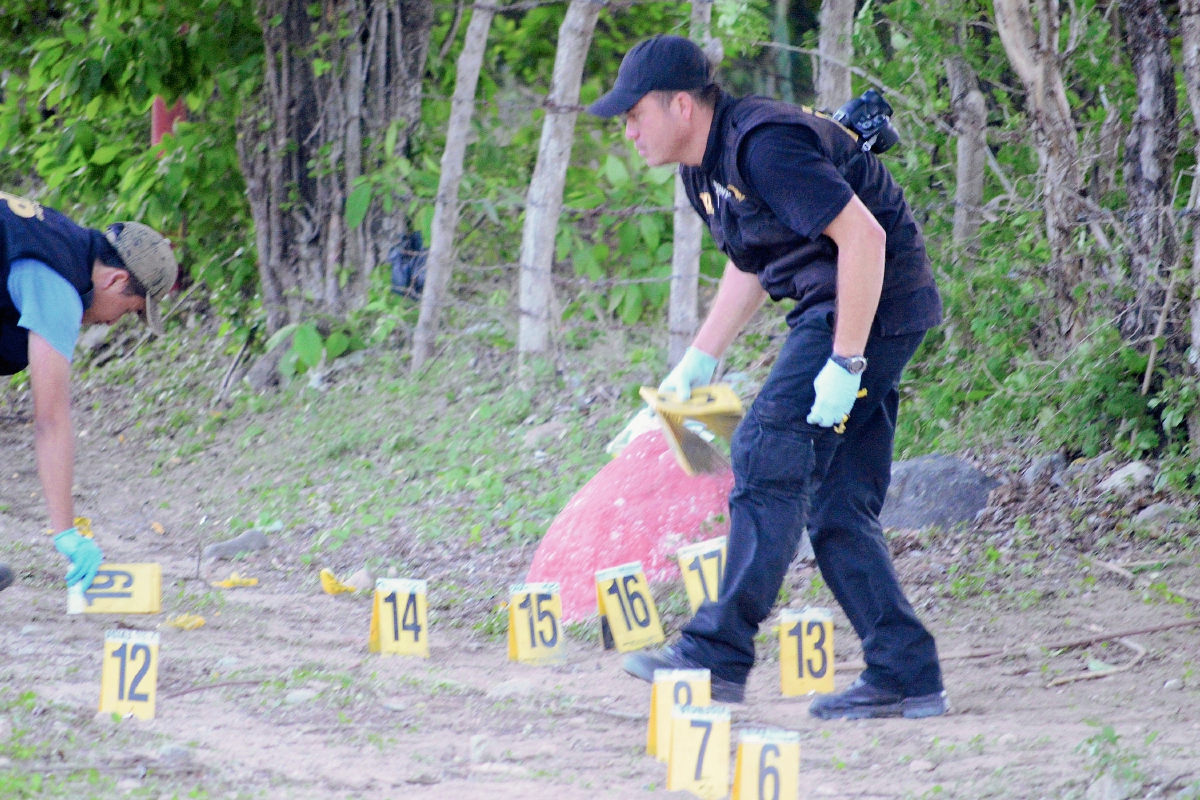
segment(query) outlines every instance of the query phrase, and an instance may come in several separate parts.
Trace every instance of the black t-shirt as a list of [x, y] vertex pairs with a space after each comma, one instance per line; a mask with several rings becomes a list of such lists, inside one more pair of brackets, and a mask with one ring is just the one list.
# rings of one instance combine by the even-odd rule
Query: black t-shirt
[[874, 335], [900, 335], [925, 330], [941, 322], [941, 305], [921, 232], [905, 200], [903, 192], [878, 156], [859, 153], [854, 137], [833, 120], [797, 107], [758, 97], [736, 99], [724, 94], [718, 104], [702, 164], [680, 169], [692, 205], [705, 220], [718, 245], [740, 270], [755, 274], [772, 299], [794, 298], [798, 304], [788, 319], [791, 324], [808, 308], [833, 303], [837, 293], [837, 245], [824, 231], [856, 194], [882, 227], [887, 237], [882, 292], [873, 327]]

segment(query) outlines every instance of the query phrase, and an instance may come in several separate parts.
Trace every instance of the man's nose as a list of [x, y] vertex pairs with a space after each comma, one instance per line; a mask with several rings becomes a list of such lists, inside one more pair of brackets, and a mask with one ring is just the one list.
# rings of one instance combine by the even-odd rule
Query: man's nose
[[631, 121], [627, 121], [625, 125], [625, 137], [632, 140], [636, 139], [636, 131]]

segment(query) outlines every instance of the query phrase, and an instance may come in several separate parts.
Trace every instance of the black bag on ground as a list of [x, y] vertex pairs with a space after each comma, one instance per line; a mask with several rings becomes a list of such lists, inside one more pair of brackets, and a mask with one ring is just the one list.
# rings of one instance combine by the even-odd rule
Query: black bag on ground
[[394, 293], [415, 299], [419, 299], [424, 289], [428, 251], [423, 245], [423, 237], [421, 231], [414, 231], [403, 237], [400, 242], [390, 248], [387, 258], [391, 266], [391, 288]]

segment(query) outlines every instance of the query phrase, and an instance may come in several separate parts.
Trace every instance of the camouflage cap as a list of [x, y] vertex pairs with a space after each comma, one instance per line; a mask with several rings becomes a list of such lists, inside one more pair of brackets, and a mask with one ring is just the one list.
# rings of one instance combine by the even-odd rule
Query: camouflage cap
[[163, 335], [160, 303], [176, 283], [179, 268], [168, 239], [147, 225], [137, 222], [124, 222], [109, 227], [104, 235], [116, 250], [127, 268], [147, 290], [145, 312], [141, 315], [143, 320], [156, 335]]

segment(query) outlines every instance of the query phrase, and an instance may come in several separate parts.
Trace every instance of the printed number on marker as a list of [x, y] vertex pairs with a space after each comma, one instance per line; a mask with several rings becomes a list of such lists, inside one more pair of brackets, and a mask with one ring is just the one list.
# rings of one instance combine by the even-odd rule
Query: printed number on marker
[[631, 583], [636, 586], [638, 581], [638, 575], [627, 575], [620, 578], [614, 578], [607, 589], [607, 593], [617, 598], [627, 631], [632, 631], [635, 623], [639, 628], [649, 628], [651, 621], [649, 607], [641, 592], [630, 588]]
[[[539, 637], [543, 647], [554, 648], [558, 642], [558, 630], [553, 611], [544, 608], [542, 604], [550, 602], [553, 598], [551, 594], [529, 594], [525, 595], [524, 600], [518, 604], [518, 608], [526, 610], [528, 622], [530, 647], [537, 647]], [[549, 629], [549, 637], [546, 633], [542, 623], [548, 623]], [[534, 601], [536, 597], [536, 614], [538, 627], [535, 631], [535, 606]]]
[[710, 586], [705, 574], [703, 561], [715, 560], [718, 579], [723, 573], [723, 554], [721, 550], [714, 550], [700, 555], [695, 556], [689, 564], [687, 568], [696, 574], [700, 582], [704, 596], [707, 600], [715, 602], [718, 598], [716, 585]]

